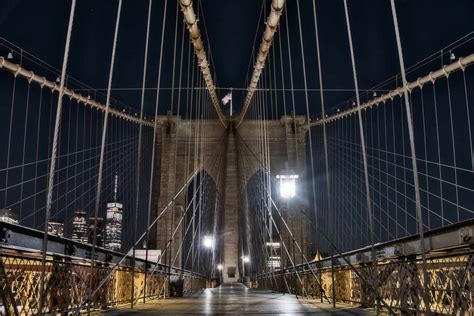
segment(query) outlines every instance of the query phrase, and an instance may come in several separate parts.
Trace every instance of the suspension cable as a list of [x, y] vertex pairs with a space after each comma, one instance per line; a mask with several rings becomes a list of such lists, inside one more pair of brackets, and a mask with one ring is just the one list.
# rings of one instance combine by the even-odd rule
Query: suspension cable
[[252, 77], [249, 84], [248, 91], [246, 96], [244, 102], [241, 112], [237, 118], [235, 126], [238, 128], [244, 118], [249, 106], [256, 87], [260, 78], [261, 73], [264, 67], [274, 35], [277, 30], [281, 14], [282, 14], [285, 0], [273, 0], [271, 6], [271, 10], [267, 19], [266, 24], [266, 28], [263, 34], [262, 41], [259, 49], [259, 53], [256, 59], [254, 70]]
[[59, 92], [56, 116], [54, 128], [53, 144], [52, 148], [51, 159], [48, 181], [48, 187], [46, 203], [46, 208], [44, 234], [42, 248], [42, 257], [40, 281], [39, 296], [39, 300], [40, 300], [38, 309], [39, 313], [42, 313], [44, 301], [44, 291], [46, 267], [46, 257], [48, 241], [48, 224], [50, 216], [53, 190], [55, 168], [60, 124], [61, 120], [62, 108], [66, 74], [68, 62], [70, 43], [72, 32], [76, 0], [72, 0], [70, 10], [69, 20], [62, 66]]
[[[104, 114], [102, 134], [101, 140], [99, 164], [96, 196], [95, 201], [93, 238], [92, 247], [91, 269], [93, 270], [95, 265], [95, 258], [97, 238], [97, 228], [102, 184], [103, 169], [105, 150], [105, 146], [107, 134], [109, 110], [112, 84], [117, 43], [120, 21], [122, 4], [122, 0], [119, 0], [118, 4], [112, 51], [108, 83], [106, 106]], [[92, 278], [90, 278], [89, 283], [88, 300], [91, 300], [90, 293]], [[90, 303], [87, 309], [90, 314]]]
[[[411, 110], [409, 97], [407, 88], [402, 94], [404, 94], [405, 104], [405, 109], [407, 121], [409, 137], [414, 184], [416, 212], [418, 221], [422, 262], [424, 285], [423, 297], [425, 306], [429, 315], [431, 313], [429, 304], [430, 304], [428, 296], [428, 282], [429, 282], [427, 270], [426, 256], [426, 252], [424, 238], [424, 233], [423, 220], [421, 208], [421, 201], [416, 153], [413, 124], [412, 110]], [[398, 54], [401, 72], [402, 82], [403, 86], [407, 87], [407, 82], [403, 55], [399, 30], [397, 14], [394, 0], [391, 0], [391, 8], [396, 38]], [[456, 157], [454, 153], [454, 164], [456, 167]]]
[[194, 46], [199, 65], [206, 84], [207, 90], [209, 91], [213, 105], [223, 126], [226, 128], [227, 126], [227, 122], [225, 116], [222, 112], [216, 92], [206, 55], [201, 37], [200, 31], [198, 25], [198, 20], [194, 12], [192, 0], [180, 0], [179, 2], [189, 31], [191, 40]]

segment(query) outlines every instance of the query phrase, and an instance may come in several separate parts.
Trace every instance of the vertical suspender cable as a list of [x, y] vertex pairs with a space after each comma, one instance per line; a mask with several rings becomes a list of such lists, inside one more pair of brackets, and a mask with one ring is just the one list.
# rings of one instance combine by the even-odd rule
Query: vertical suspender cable
[[211, 97], [212, 103], [218, 115], [219, 119], [224, 127], [227, 128], [227, 122], [224, 114], [222, 113], [215, 89], [214, 83], [212, 77], [204, 48], [204, 45], [201, 38], [201, 34], [197, 23], [198, 20], [194, 12], [192, 0], [179, 0], [180, 6], [183, 13], [184, 18], [187, 25], [191, 40], [194, 46], [196, 56], [198, 60], [198, 64], [201, 69], [201, 72], [204, 78], [205, 83]]
[[[174, 34], [173, 55], [172, 80], [171, 87], [172, 85], [171, 94], [171, 107], [170, 111], [172, 117], [173, 116], [174, 108], [174, 96], [176, 72], [176, 60], [177, 44], [177, 40], [179, 13], [179, 4], [177, 3], [176, 9]], [[165, 261], [168, 266], [168, 275], [172, 274], [171, 273], [171, 266], [172, 254], [173, 242], [169, 243], [170, 249], [170, 255], [166, 255], [166, 261]], [[169, 223], [169, 234], [171, 234], [173, 229], [175, 213], [176, 206], [171, 208], [171, 217]], [[177, 139], [178, 135], [178, 121], [171, 125], [170, 133], [172, 136], [172, 131], [174, 128], [174, 138]], [[169, 159], [174, 153], [170, 150], [172, 146], [172, 139], [168, 143], [168, 148], [167, 152]], [[176, 169], [174, 175], [174, 178], [176, 178]], [[184, 35], [184, 29], [183, 32]]]
[[[145, 90], [147, 69], [148, 55], [149, 39], [151, 18], [152, 6], [152, 0], [148, 0], [148, 7], [147, 24], [145, 44], [144, 62], [142, 78], [141, 101], [141, 107], [142, 109], [144, 104]], [[147, 218], [147, 224], [145, 234], [145, 242], [146, 246], [145, 251], [145, 260], [148, 261], [149, 237], [149, 229], [151, 217], [151, 210], [150, 203], [151, 199], [149, 197], [148, 201]], [[146, 298], [147, 282], [147, 274], [145, 270], [144, 279], [143, 302], [145, 303]], [[151, 169], [154, 164], [154, 141], [155, 137], [153, 135], [153, 140], [151, 157]], [[149, 196], [153, 195], [152, 194], [152, 185], [149, 185]], [[153, 178], [153, 172], [151, 172], [150, 177], [151, 182]], [[154, 116], [153, 121], [155, 122], [156, 118]]]
[[[42, 102], [43, 96], [43, 87], [42, 85], [40, 92], [38, 111], [38, 115], [36, 140], [35, 159], [35, 164], [34, 179], [35, 177], [34, 186], [34, 194], [33, 207], [33, 211], [36, 212], [37, 193], [38, 171], [38, 167], [39, 147], [39, 143], [41, 127]], [[36, 224], [36, 215], [34, 215], [33, 218], [33, 226], [37, 225]], [[77, 150], [76, 148], [76, 152], [77, 154]], [[76, 130], [77, 132], [77, 127]]]
[[61, 73], [60, 88], [58, 99], [57, 109], [55, 121], [52, 152], [51, 155], [47, 195], [46, 204], [44, 230], [44, 234], [42, 246], [42, 257], [40, 281], [38, 314], [42, 313], [44, 301], [44, 293], [46, 262], [46, 256], [48, 240], [48, 224], [50, 216], [54, 181], [55, 166], [56, 162], [59, 132], [61, 117], [62, 103], [64, 91], [66, 74], [68, 62], [70, 43], [73, 25], [74, 15], [76, 4], [76, 0], [72, 0], [71, 5], [64, 54]]
[[[171, 107], [170, 112], [171, 110], [171, 115], [173, 115], [174, 106], [175, 84], [176, 56], [177, 44], [178, 22], [179, 7], [179, 3], [177, 3], [177, 6], [175, 18], [174, 38], [173, 59], [172, 75], [171, 86]], [[183, 32], [184, 34], [184, 29]]]
[[[290, 38], [289, 30], [288, 15], [285, 15], [286, 30], [287, 40], [288, 62], [289, 68], [290, 82], [292, 110], [291, 115], [293, 119], [293, 125], [294, 133], [296, 133], [296, 129], [295, 98], [294, 82], [292, 62], [292, 60]], [[298, 144], [294, 136], [293, 143], [294, 147], [295, 145], [296, 166], [294, 167], [299, 167], [300, 163], [299, 162], [299, 149]], [[285, 4], [285, 9], [286, 7], [286, 2]]]
[[[428, 283], [429, 281], [427, 271], [426, 256], [426, 252], [424, 238], [424, 231], [421, 207], [421, 202], [419, 182], [416, 157], [416, 151], [414, 138], [413, 119], [409, 99], [408, 91], [406, 88], [404, 93], [406, 114], [409, 136], [411, 155], [414, 184], [416, 208], [416, 212], [418, 219], [418, 224], [420, 237], [420, 241], [424, 282], [424, 286], [423, 297], [426, 310], [429, 315], [431, 313], [429, 304], [428, 291]], [[397, 14], [394, 0], [391, 0], [391, 7], [395, 32], [400, 66], [403, 86], [406, 87], [407, 83], [403, 55], [399, 30]]]
[[463, 84], [465, 100], [466, 109], [467, 115], [466, 114], [469, 137], [469, 144], [471, 156], [471, 170], [474, 171], [474, 159], [473, 140], [471, 126], [470, 112], [468, 92], [466, 81], [466, 72], [464, 68], [462, 70], [463, 76]]
[[241, 112], [237, 118], [235, 126], [239, 127], [243, 120], [247, 111], [258, 83], [262, 71], [275, 33], [277, 29], [281, 14], [282, 14], [285, 1], [283, 0], [273, 0], [271, 5], [271, 9], [269, 15], [267, 19], [265, 31], [264, 31], [261, 44], [259, 49], [259, 53], [256, 59], [253, 73], [247, 90], [248, 90], [247, 94], [244, 100], [243, 106]]
[[[302, 30], [301, 20], [300, 9], [299, 1], [297, 1], [297, 12], [298, 20], [299, 34], [301, 53], [303, 72], [304, 89], [305, 101], [307, 120], [308, 128], [308, 136], [310, 149], [311, 176], [312, 174], [312, 191], [314, 200], [316, 201], [315, 175], [314, 170], [314, 161], [313, 154], [312, 137], [310, 127], [309, 101], [308, 96], [307, 84], [306, 67], [305, 63], [304, 50]], [[295, 131], [296, 134], [296, 128]]]
[[[317, 57], [318, 72], [320, 91], [320, 96], [322, 116], [324, 119], [325, 115], [325, 111], [324, 94], [323, 85], [322, 70], [320, 53], [319, 34], [317, 18], [316, 5], [315, 1], [313, 1], [313, 12], [315, 32], [315, 36]], [[327, 194], [328, 208], [329, 212], [331, 212], [331, 206], [330, 201], [331, 197], [330, 192], [330, 182], [329, 167], [328, 154], [327, 139], [326, 126], [327, 125], [323, 124], [323, 135], [325, 164], [326, 176], [326, 190]], [[309, 127], [308, 132], [311, 136], [311, 128]], [[314, 196], [315, 201], [314, 201], [316, 209], [316, 197]], [[321, 293], [322, 293], [322, 286], [320, 289]], [[311, 161], [312, 166], [314, 161]], [[298, 7], [298, 14], [299, 12], [299, 5]], [[312, 148], [310, 148], [310, 149], [312, 153]], [[322, 301], [322, 294], [321, 298]]]
[[20, 198], [19, 215], [20, 221], [22, 220], [23, 200], [23, 195], [25, 166], [26, 146], [27, 131], [28, 125], [28, 116], [30, 99], [31, 83], [30, 81], [28, 84], [26, 103], [25, 119], [24, 124], [23, 142], [22, 155], [21, 181], [20, 188]]
[[[166, 13], [168, 0], [165, 0], [164, 4], [163, 13], [162, 29], [160, 46], [158, 74], [157, 84], [157, 88], [155, 104], [155, 110], [153, 119], [154, 123], [153, 128], [152, 149], [151, 152], [152, 154], [151, 159], [149, 187], [149, 192], [147, 208], [147, 227], [146, 231], [147, 245], [146, 256], [148, 256], [149, 240], [149, 232], [151, 215], [152, 201], [153, 176], [155, 164], [154, 163], [156, 151], [156, 140], [158, 124], [158, 116], [160, 93], [162, 66], [163, 53], [164, 39], [166, 23]], [[144, 100], [145, 89], [146, 81], [146, 77], [147, 57], [145, 60], [142, 87], [141, 111], [143, 114]], [[147, 42], [149, 38], [149, 23], [148, 21], [147, 32]], [[151, 16], [151, 4], [150, 2], [149, 13]], [[148, 52], [148, 42], [146, 44], [146, 52]], [[132, 252], [135, 254], [135, 247]], [[140, 125], [140, 132], [142, 127]], [[138, 210], [138, 204], [137, 207]]]
[[97, 239], [97, 229], [100, 201], [100, 197], [102, 185], [102, 177], [104, 160], [106, 137], [107, 139], [107, 128], [110, 105], [111, 89], [112, 84], [114, 67], [116, 50], [119, 28], [122, 4], [122, 0], [119, 0], [118, 4], [115, 28], [112, 51], [110, 68], [108, 82], [106, 101], [106, 108], [105, 108], [101, 142], [100, 151], [99, 166], [97, 187], [95, 203], [94, 218], [92, 250], [91, 269], [92, 272], [90, 276], [88, 294], [88, 299], [89, 303], [87, 307], [88, 312], [90, 311], [91, 301], [91, 286], [93, 271], [95, 263], [95, 255]]
[[[325, 116], [324, 90], [323, 85], [322, 70], [320, 53], [319, 34], [317, 18], [316, 7], [315, 1], [313, 1], [313, 12], [315, 32], [315, 37], [317, 58], [318, 72], [320, 91], [321, 111], [323, 119]], [[328, 152], [327, 139], [326, 124], [323, 124], [323, 135], [325, 164], [326, 176], [327, 193], [328, 205], [328, 209], [331, 210], [330, 201], [330, 180], [329, 171]]]
[[[350, 21], [347, 3], [347, 0], [344, 0], [344, 6], [350, 51], [352, 66], [354, 83], [356, 96], [359, 127], [361, 145], [363, 160], [364, 175], [365, 179], [366, 198], [368, 215], [369, 221], [370, 237], [372, 249], [372, 259], [375, 266], [375, 258], [374, 238], [373, 217], [369, 185], [368, 166], [366, 148], [363, 123], [361, 109], [360, 104], [360, 100], [358, 82], [356, 68], [352, 38]], [[377, 293], [378, 292], [378, 286], [374, 286]], [[377, 282], [377, 278], [375, 276], [374, 281]], [[379, 300], [378, 294], [377, 294], [377, 300]]]
[[[11, 142], [12, 143], [11, 139], [13, 126], [14, 107], [15, 103], [15, 97], [17, 80], [17, 76], [14, 76], [13, 82], [12, 93], [11, 105], [10, 114], [9, 128], [8, 139], [7, 149], [6, 166], [5, 182], [5, 186], [4, 205], [7, 206], [8, 204], [8, 182], [9, 178], [10, 162]], [[48, 149], [49, 151], [49, 147], [48, 145]]]
[[283, 111], [285, 116], [287, 115], [286, 96], [285, 81], [284, 74], [283, 61], [283, 57], [281, 39], [281, 32], [279, 32], [278, 35], [278, 42], [279, 50], [280, 62], [281, 74], [281, 78], [282, 82], [281, 83], [282, 89], [283, 107]]

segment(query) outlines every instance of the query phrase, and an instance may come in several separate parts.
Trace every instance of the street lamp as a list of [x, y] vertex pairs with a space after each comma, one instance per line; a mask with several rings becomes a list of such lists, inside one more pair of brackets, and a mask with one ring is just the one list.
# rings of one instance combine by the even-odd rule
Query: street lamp
[[284, 199], [288, 199], [292, 198], [296, 196], [296, 180], [298, 177], [298, 175], [277, 175], [277, 179], [279, 179], [280, 189], [280, 196]]
[[211, 235], [205, 235], [203, 238], [203, 246], [206, 248], [213, 248], [214, 244], [214, 237]]
[[217, 270], [222, 271], [223, 269], [223, 265], [222, 264], [218, 264], [217, 266]]

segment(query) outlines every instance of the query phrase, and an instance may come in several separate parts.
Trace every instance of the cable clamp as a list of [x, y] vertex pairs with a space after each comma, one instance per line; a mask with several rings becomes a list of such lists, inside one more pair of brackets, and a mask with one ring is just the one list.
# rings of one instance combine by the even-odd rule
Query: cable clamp
[[435, 82], [435, 80], [432, 75], [432, 72], [429, 73], [429, 78], [433, 85]]
[[20, 72], [21, 71], [21, 67], [18, 65], [17, 64], [18, 68], [17, 69], [14, 73], [14, 77], [16, 78]]
[[391, 100], [392, 102], [394, 98], [394, 96], [392, 95], [392, 91], [390, 91], [389, 94], [388, 94]]
[[443, 66], [442, 70], [443, 70], [444, 75], [448, 78], [449, 77], [449, 73], [446, 69], [446, 66]]
[[29, 84], [31, 84], [32, 81], [34, 76], [34, 72], [32, 70], [30, 73], [30, 77], [27, 79]]
[[423, 88], [423, 84], [421, 83], [421, 79], [419, 78], [417, 78], [417, 81], [416, 81], [419, 88], [422, 89]]
[[43, 88], [45, 86], [46, 82], [46, 78], [44, 77], [41, 78], [42, 80], [40, 84], [40, 87]]
[[462, 64], [461, 57], [460, 60], [459, 58], [457, 62], [458, 64], [460, 69], [463, 71], [465, 70], [466, 66]]

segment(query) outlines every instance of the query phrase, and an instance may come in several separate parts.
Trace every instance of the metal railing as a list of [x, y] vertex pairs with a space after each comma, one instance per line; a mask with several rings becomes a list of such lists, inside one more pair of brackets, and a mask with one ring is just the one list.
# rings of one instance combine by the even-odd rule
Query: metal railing
[[[426, 287], [431, 312], [443, 315], [465, 315], [474, 313], [474, 276], [474, 220], [469, 220], [425, 233], [425, 244], [427, 251], [427, 269], [429, 282], [425, 288], [421, 266], [420, 242], [417, 235], [376, 245], [376, 266], [372, 262], [369, 248], [353, 251], [329, 258], [315, 260], [310, 263], [320, 282], [320, 286], [307, 265], [303, 264], [260, 275], [256, 279], [255, 286], [303, 296], [305, 292], [310, 298], [321, 298], [323, 293], [332, 301], [357, 305], [370, 308], [380, 308], [403, 313], [421, 313], [428, 311], [422, 298]], [[303, 282], [299, 282], [296, 277], [297, 270]], [[378, 288], [374, 291], [373, 284], [377, 284]], [[378, 292], [379, 302], [374, 294]]]
[[[96, 252], [95, 266], [91, 268], [91, 245], [78, 243], [68, 239], [52, 236], [47, 255], [43, 311], [39, 313], [39, 289], [41, 269], [41, 251], [36, 249], [38, 231], [21, 226], [5, 223], [0, 223], [0, 229], [2, 233], [0, 245], [0, 262], [5, 273], [3, 286], [9, 287], [9, 297], [0, 301], [1, 314], [13, 315], [50, 314], [79, 312], [88, 308], [95, 309], [105, 309], [132, 302], [132, 287], [134, 287], [134, 302], [167, 297], [174, 291], [171, 284], [170, 279], [180, 280], [182, 284], [182, 289], [185, 293], [209, 287], [209, 281], [207, 277], [190, 271], [173, 267], [170, 269], [165, 265], [160, 264], [154, 269], [157, 263], [136, 258], [134, 281], [132, 285], [132, 257], [128, 258], [116, 269], [108, 280], [87, 303], [88, 289], [97, 287], [114, 266], [114, 264], [123, 254], [99, 248]], [[29, 243], [31, 248], [25, 247], [25, 243]], [[147, 283], [145, 288], [145, 274]]]

